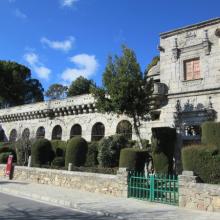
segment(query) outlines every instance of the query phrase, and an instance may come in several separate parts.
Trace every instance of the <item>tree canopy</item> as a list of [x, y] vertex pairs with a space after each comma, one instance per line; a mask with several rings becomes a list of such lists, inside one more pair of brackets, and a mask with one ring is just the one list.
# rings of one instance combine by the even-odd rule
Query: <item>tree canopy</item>
[[92, 80], [89, 80], [81, 76], [77, 78], [77, 79], [73, 81], [69, 88], [67, 92], [67, 95], [68, 97], [73, 96], [85, 94], [89, 94], [90, 92], [90, 87], [95, 84], [94, 83]]
[[66, 96], [66, 94], [68, 87], [61, 84], [52, 84], [48, 89], [45, 94], [45, 96], [52, 100], [53, 99], [58, 99], [65, 98]]
[[0, 107], [6, 107], [19, 105], [23, 104], [32, 103], [45, 100], [44, 99], [43, 92], [44, 90], [39, 80], [31, 78], [31, 73], [30, 69], [22, 65], [15, 62], [7, 61], [0, 61]]
[[118, 114], [125, 114], [133, 119], [134, 125], [134, 129], [139, 140], [139, 144], [141, 144], [141, 139], [139, 130], [140, 124], [141, 119], [145, 119], [144, 118], [150, 110], [150, 99], [152, 92], [152, 82], [146, 80], [137, 61], [134, 51], [130, 49], [123, 45], [122, 50], [122, 56], [114, 56], [114, 58], [110, 56], [103, 75], [103, 88], [93, 87], [92, 92], [96, 100], [96, 105], [98, 110], [102, 112], [112, 112]]

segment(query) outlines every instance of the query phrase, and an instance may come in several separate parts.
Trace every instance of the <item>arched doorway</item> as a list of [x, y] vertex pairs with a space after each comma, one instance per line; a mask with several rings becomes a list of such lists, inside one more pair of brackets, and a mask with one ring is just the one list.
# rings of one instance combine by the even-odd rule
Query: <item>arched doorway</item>
[[12, 129], [9, 136], [9, 142], [16, 142], [17, 138], [17, 133], [16, 129]]
[[38, 128], [36, 134], [36, 139], [44, 138], [45, 136], [45, 128], [42, 126]]
[[70, 133], [70, 138], [78, 136], [79, 137], [81, 137], [82, 133], [82, 129], [80, 125], [78, 124], [76, 124], [72, 126]]
[[29, 139], [30, 135], [30, 130], [27, 128], [25, 128], [22, 133], [22, 139], [26, 140]]
[[62, 138], [62, 129], [60, 125], [56, 125], [53, 129], [52, 134], [52, 140], [61, 140]]
[[119, 122], [116, 129], [116, 133], [119, 134], [123, 135], [125, 137], [129, 140], [133, 139], [132, 138], [132, 127], [131, 123], [127, 120], [123, 120]]
[[0, 142], [4, 142], [5, 140], [5, 132], [2, 128], [0, 131]]
[[91, 141], [98, 141], [104, 137], [105, 133], [105, 128], [103, 124], [104, 123], [98, 122], [94, 124], [92, 128]]

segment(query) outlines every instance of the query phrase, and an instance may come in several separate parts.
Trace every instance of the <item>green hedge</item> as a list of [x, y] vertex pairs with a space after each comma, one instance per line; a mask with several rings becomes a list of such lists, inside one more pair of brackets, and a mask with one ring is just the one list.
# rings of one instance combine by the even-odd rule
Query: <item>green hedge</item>
[[219, 150], [215, 147], [209, 147], [202, 145], [193, 145], [185, 147], [182, 150], [182, 157], [183, 169], [186, 170], [194, 171], [196, 175], [198, 175], [201, 180], [202, 181], [206, 183], [213, 183], [215, 184], [220, 183], [220, 157]]
[[110, 174], [114, 174], [115, 176], [116, 172], [117, 174], [118, 168], [111, 168], [95, 167], [73, 167], [72, 170], [73, 171], [86, 172], [95, 173]]
[[86, 161], [86, 157], [88, 149], [88, 145], [85, 139], [84, 139], [80, 137], [72, 137], [68, 142], [66, 151], [65, 162], [65, 167], [68, 167], [68, 164], [71, 163], [72, 163], [73, 166], [82, 166], [84, 165]]
[[171, 173], [173, 172], [171, 168], [169, 168], [169, 165], [170, 163], [173, 164], [172, 162], [169, 162], [169, 160], [167, 156], [162, 152], [158, 152], [158, 153], [153, 152], [152, 155], [153, 161], [153, 165], [156, 172], [162, 173], [164, 174]]
[[92, 167], [98, 165], [98, 158], [97, 160], [98, 152], [98, 142], [91, 142], [93, 143], [89, 143], [88, 146], [88, 150], [86, 160], [85, 166], [90, 167]]
[[118, 167], [119, 165], [119, 160], [121, 148], [122, 149], [126, 147], [128, 142], [126, 138], [122, 135], [120, 135], [116, 134], [102, 139], [99, 143], [99, 147], [98, 160], [100, 166], [103, 167]]
[[206, 122], [202, 124], [202, 143], [208, 145], [214, 145], [218, 147], [220, 150], [220, 123], [214, 122]]
[[[5, 143], [1, 142], [0, 149], [0, 155], [4, 153], [12, 154], [13, 156], [13, 162], [16, 162], [17, 160], [15, 149], [15, 147], [14, 143], [4, 142]], [[2, 157], [4, 157], [3, 155]]]
[[152, 128], [152, 138], [151, 142], [152, 150], [152, 154], [155, 171], [158, 173], [173, 173], [173, 161], [175, 148], [176, 136], [176, 132], [175, 128], [165, 127], [159, 127], [157, 128]]
[[65, 165], [65, 158], [63, 157], [55, 157], [51, 164], [51, 166], [56, 167], [64, 167]]
[[58, 157], [65, 157], [66, 147], [67, 147], [67, 143], [66, 141], [58, 140], [51, 140], [51, 144], [54, 152], [57, 158]]
[[46, 139], [37, 139], [33, 144], [31, 148], [31, 152], [32, 164], [34, 166], [40, 166], [46, 164], [50, 164], [54, 157], [55, 156], [53, 151], [52, 148], [50, 141]]
[[0, 164], [6, 164], [8, 159], [8, 156], [11, 155], [11, 152], [4, 152], [0, 154]]
[[128, 170], [142, 171], [144, 170], [145, 164], [146, 161], [148, 156], [148, 152], [146, 150], [142, 150], [134, 148], [125, 148], [121, 150], [120, 154], [120, 158], [119, 167], [122, 167], [130, 169]]

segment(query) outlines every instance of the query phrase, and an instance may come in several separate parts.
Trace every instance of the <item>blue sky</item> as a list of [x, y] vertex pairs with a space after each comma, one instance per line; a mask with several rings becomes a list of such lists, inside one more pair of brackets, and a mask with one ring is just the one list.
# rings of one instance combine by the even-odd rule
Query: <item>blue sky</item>
[[143, 71], [154, 55], [158, 55], [157, 47], [159, 40], [159, 34], [163, 32], [219, 16], [220, 0], [118, 0], [0, 0], [0, 60], [11, 60], [26, 65], [31, 69], [33, 77], [39, 79], [46, 90], [51, 83], [59, 83], [68, 84], [78, 76], [81, 75], [93, 80], [99, 85], [101, 85], [103, 71], [109, 54], [119, 54], [121, 49], [121, 44], [125, 44], [136, 52], [137, 57]]

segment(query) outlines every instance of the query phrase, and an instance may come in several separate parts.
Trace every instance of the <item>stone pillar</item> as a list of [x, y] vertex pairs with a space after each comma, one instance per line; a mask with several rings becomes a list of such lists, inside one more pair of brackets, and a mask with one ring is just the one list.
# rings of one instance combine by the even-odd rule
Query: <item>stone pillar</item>
[[118, 181], [121, 189], [121, 197], [127, 198], [128, 194], [128, 176], [129, 172], [128, 174], [129, 170], [126, 168], [119, 168], [119, 170], [117, 172]]
[[[196, 184], [198, 181], [198, 177], [194, 175], [194, 172], [192, 171], [184, 171], [181, 173], [183, 174], [178, 176], [179, 182], [179, 206], [181, 207], [185, 207], [187, 206], [187, 202], [188, 196], [190, 189], [190, 185], [192, 184]], [[190, 207], [193, 208], [195, 207]]]

